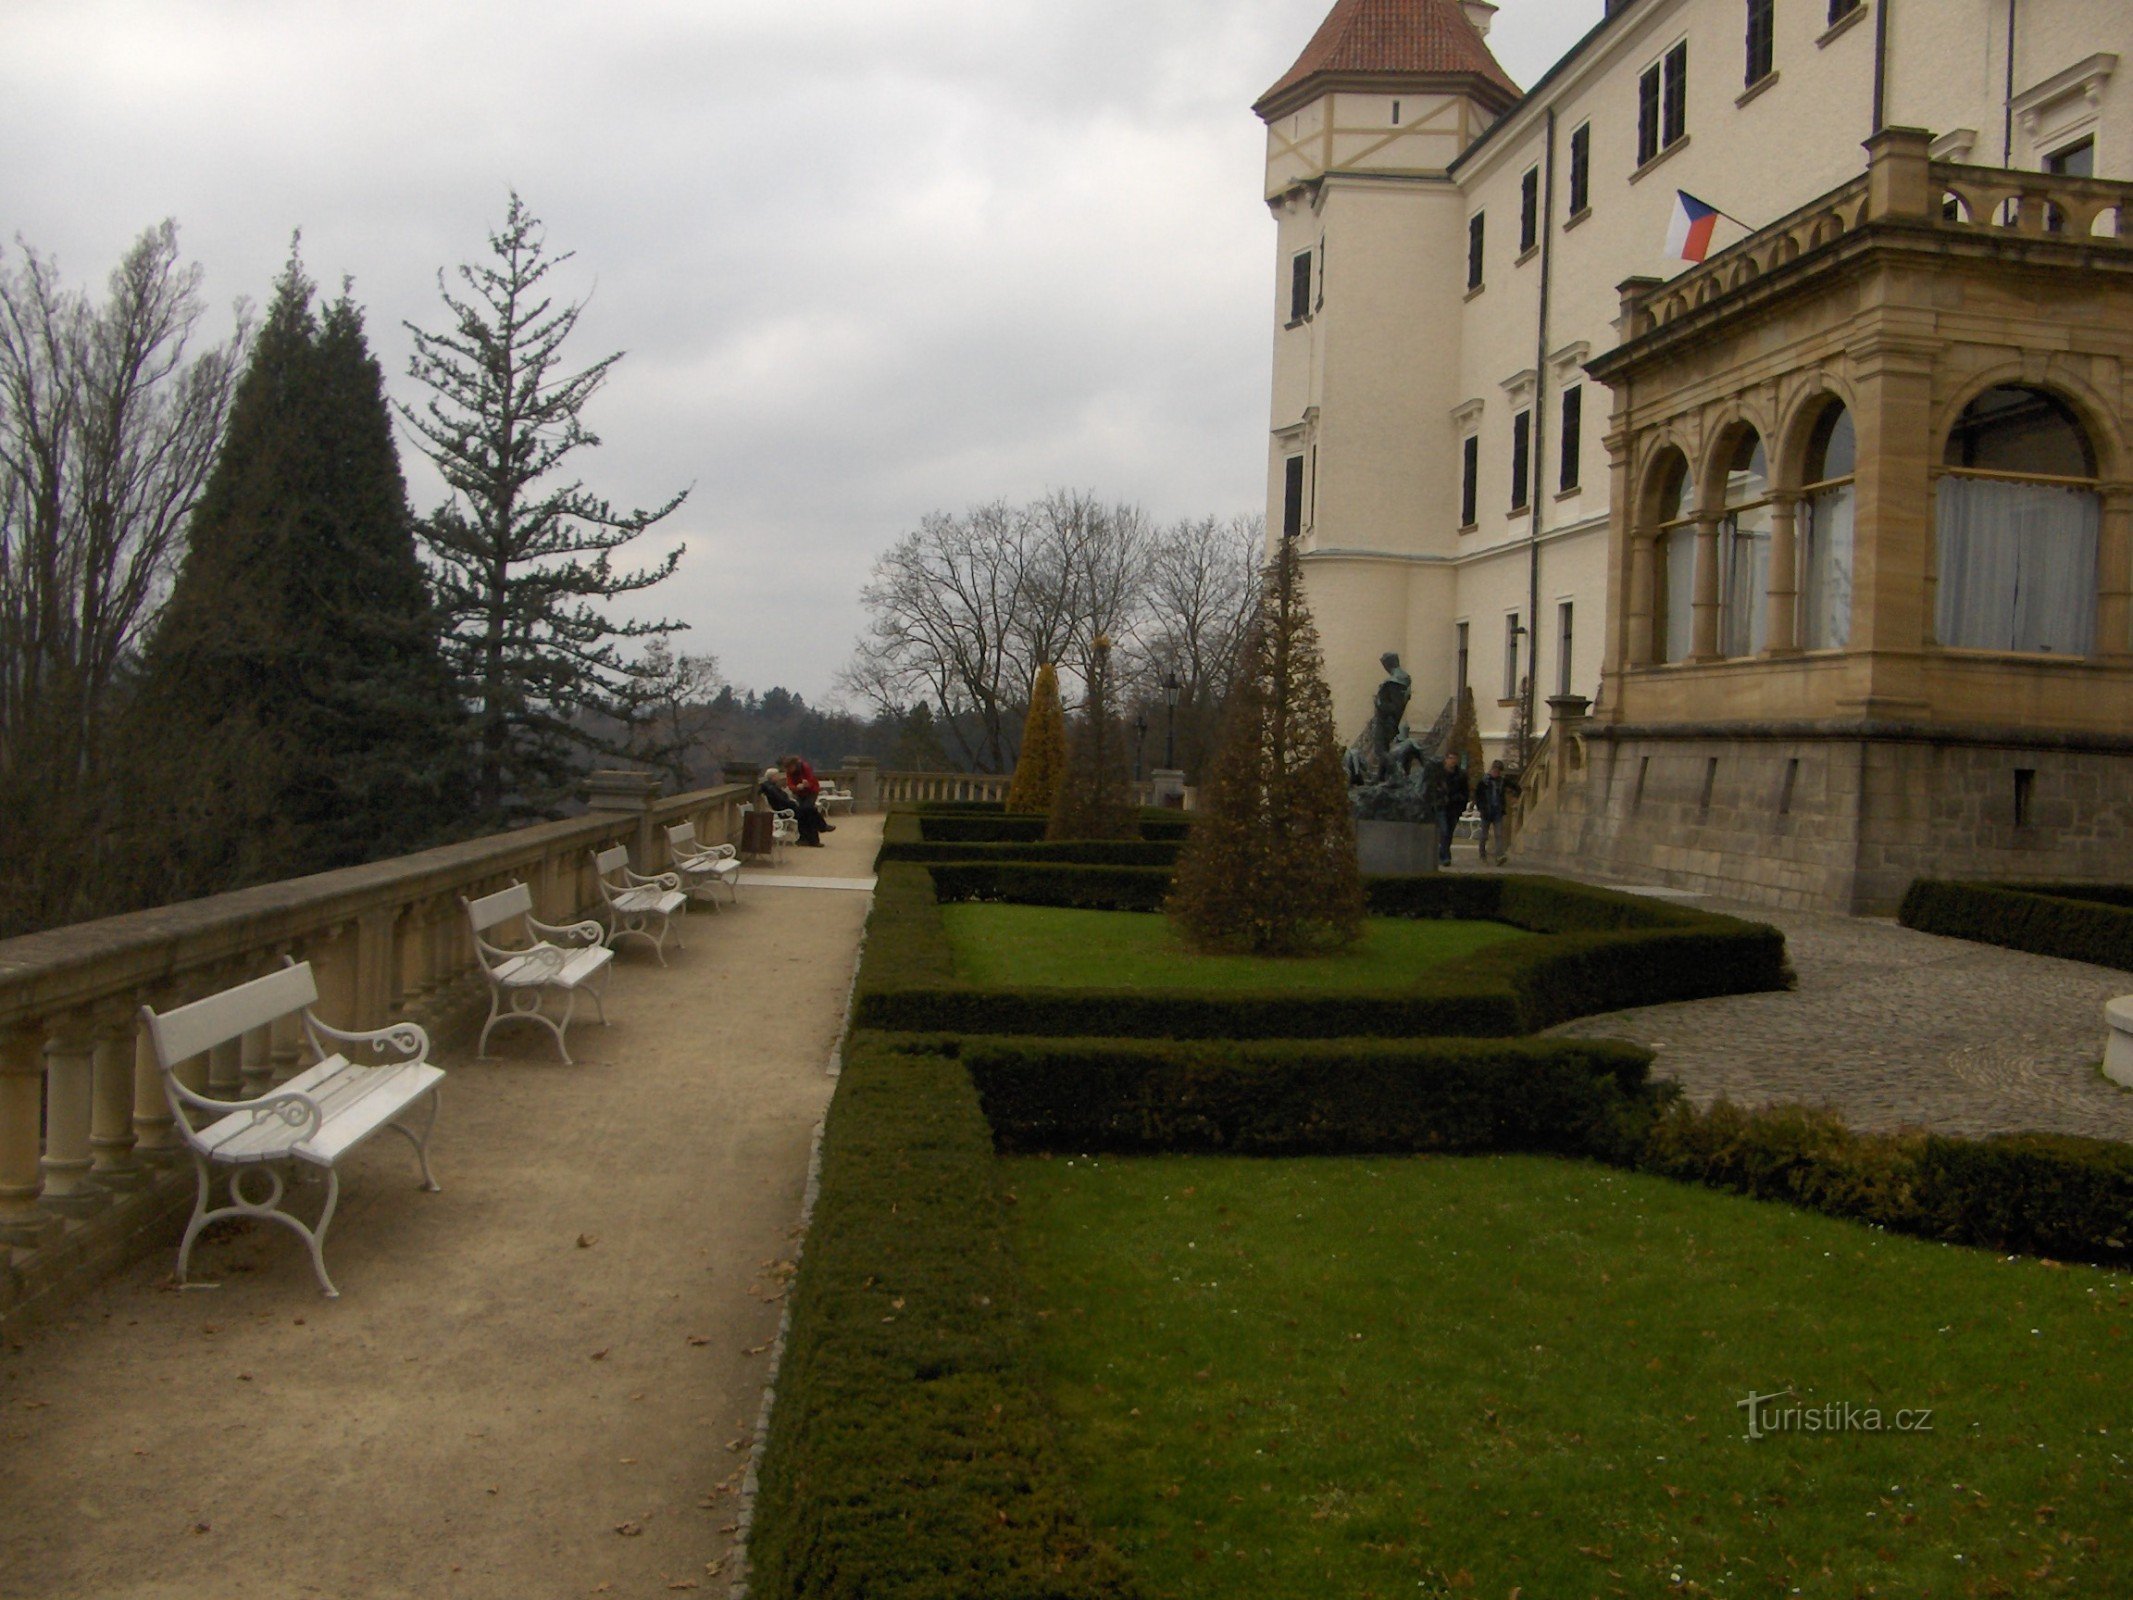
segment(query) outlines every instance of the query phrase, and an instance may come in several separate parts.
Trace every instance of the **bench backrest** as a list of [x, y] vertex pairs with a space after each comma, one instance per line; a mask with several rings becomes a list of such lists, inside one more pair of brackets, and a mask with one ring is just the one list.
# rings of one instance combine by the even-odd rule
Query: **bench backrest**
[[596, 871], [603, 880], [620, 873], [628, 867], [629, 857], [627, 845], [618, 844], [595, 852]]
[[297, 963], [281, 970], [160, 1014], [145, 1006], [141, 1014], [155, 1049], [160, 1069], [167, 1073], [177, 1064], [317, 1003], [318, 993], [310, 964]]
[[666, 828], [670, 846], [675, 854], [695, 854], [700, 848], [693, 822], [683, 822]]
[[530, 889], [522, 882], [466, 903], [474, 932], [482, 933], [516, 917], [530, 915], [532, 908]]

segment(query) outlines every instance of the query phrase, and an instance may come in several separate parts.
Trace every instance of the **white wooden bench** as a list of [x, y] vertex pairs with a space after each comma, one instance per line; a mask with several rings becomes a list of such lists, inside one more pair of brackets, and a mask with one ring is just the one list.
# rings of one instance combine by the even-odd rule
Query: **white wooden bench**
[[627, 845], [617, 845], [593, 852], [597, 883], [608, 913], [607, 945], [612, 950], [623, 937], [640, 937], [651, 943], [663, 966], [665, 961], [663, 948], [674, 913], [686, 907], [688, 897], [682, 892], [678, 873], [643, 876], [630, 869]]
[[834, 814], [851, 813], [855, 804], [855, 797], [851, 791], [826, 785], [817, 796], [817, 805], [825, 817]]
[[[444, 1072], [427, 1061], [428, 1034], [410, 1022], [372, 1032], [344, 1032], [322, 1023], [312, 1010], [318, 993], [309, 963], [290, 963], [284, 970], [160, 1014], [145, 1006], [141, 1011], [177, 1127], [197, 1166], [197, 1199], [180, 1248], [175, 1278], [184, 1283], [192, 1247], [207, 1224], [231, 1216], [280, 1222], [304, 1237], [319, 1285], [327, 1297], [339, 1296], [323, 1265], [323, 1244], [337, 1207], [339, 1159], [386, 1127], [398, 1132], [415, 1147], [425, 1191], [438, 1191], [426, 1154]], [[200, 1094], [177, 1080], [176, 1065], [292, 1015], [297, 1015], [317, 1064], [253, 1099], [225, 1103]], [[282, 1207], [286, 1186], [281, 1168], [300, 1162], [325, 1171], [326, 1195], [322, 1215], [312, 1228]], [[229, 1205], [210, 1209], [212, 1168], [229, 1166]], [[341, 1049], [360, 1046], [402, 1059], [369, 1066], [346, 1058]], [[430, 1104], [419, 1133], [396, 1120], [425, 1098]], [[263, 1172], [268, 1189], [262, 1198], [246, 1194], [245, 1178]], [[194, 1111], [213, 1119], [195, 1127]]]
[[[589, 920], [563, 925], [547, 925], [533, 917], [529, 887], [521, 883], [469, 902], [461, 897], [470, 919], [477, 955], [490, 987], [490, 1013], [480, 1035], [477, 1055], [485, 1058], [487, 1040], [493, 1028], [503, 1021], [524, 1020], [544, 1026], [555, 1036], [564, 1063], [571, 1063], [565, 1037], [581, 989], [591, 993], [604, 1026], [604, 981], [613, 957], [600, 922]], [[530, 943], [516, 948], [494, 945], [485, 934], [523, 917]], [[550, 992], [565, 997], [561, 1018], [548, 1016], [543, 1006]]]
[[737, 850], [730, 844], [705, 845], [698, 842], [694, 822], [684, 822], [666, 828], [671, 857], [685, 893], [713, 904], [710, 893], [721, 884], [726, 888], [730, 899], [737, 901], [737, 886], [742, 872]]

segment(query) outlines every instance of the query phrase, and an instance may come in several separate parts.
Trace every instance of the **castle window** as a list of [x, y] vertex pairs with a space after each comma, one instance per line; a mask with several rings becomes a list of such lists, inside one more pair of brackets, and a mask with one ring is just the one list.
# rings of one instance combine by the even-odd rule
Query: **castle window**
[[1856, 446], [1854, 424], [1845, 406], [1834, 401], [1821, 414], [1810, 437], [1800, 531], [1802, 585], [1800, 625], [1802, 646], [1808, 649], [1841, 649], [1849, 644], [1852, 592]]
[[1461, 528], [1470, 528], [1476, 526], [1478, 513], [1479, 473], [1479, 435], [1468, 435], [1463, 442], [1461, 509]]
[[1727, 511], [1720, 527], [1719, 548], [1721, 584], [1721, 652], [1729, 657], [1759, 654], [1765, 645], [1771, 556], [1772, 516], [1765, 451], [1760, 437], [1750, 429], [1740, 436], [1728, 465], [1725, 496]]
[[1461, 620], [1456, 626], [1456, 663], [1455, 696], [1463, 696], [1470, 681], [1470, 623]]
[[1296, 253], [1292, 258], [1289, 315], [1289, 325], [1293, 326], [1307, 319], [1311, 311], [1312, 251]]
[[1574, 218], [1589, 209], [1590, 151], [1591, 128], [1589, 122], [1581, 125], [1572, 132], [1569, 149], [1569, 212]]
[[1638, 157], [1640, 167], [1686, 136], [1686, 109], [1687, 41], [1682, 41], [1669, 50], [1662, 59], [1646, 69], [1639, 79], [1639, 116]]
[[1774, 71], [1774, 0], [1748, 0], [1745, 84], [1752, 88]]
[[1942, 646], [2086, 656], [2094, 647], [2101, 506], [2094, 454], [2079, 422], [2064, 402], [2039, 389], [2005, 386], [1988, 390], [1971, 403], [1950, 434], [1936, 491], [1937, 635]]
[[1470, 219], [1467, 266], [1467, 287], [1471, 291], [1480, 289], [1483, 284], [1485, 229], [1485, 213], [1477, 213]]
[[1573, 693], [1574, 602], [1562, 600], [1558, 607], [1558, 656], [1556, 678], [1556, 694], [1567, 697]]
[[1525, 631], [1518, 613], [1513, 611], [1506, 616], [1504, 642], [1504, 673], [1501, 700], [1507, 702], [1517, 700], [1521, 692], [1520, 669], [1520, 640]]
[[1283, 538], [1292, 540], [1298, 538], [1303, 530], [1304, 484], [1304, 456], [1294, 455], [1286, 458], [1284, 465], [1284, 485], [1282, 523]]
[[2054, 152], [2045, 158], [2044, 170], [2057, 175], [2092, 178], [2095, 174], [2095, 145], [2093, 137], [2088, 137]]
[[1540, 172], [1537, 166], [1526, 171], [1522, 178], [1521, 201], [1520, 249], [1521, 255], [1534, 249], [1538, 241], [1540, 204], [1539, 195]]
[[1580, 483], [1580, 465], [1583, 385], [1576, 385], [1565, 389], [1561, 404], [1559, 479], [1559, 492], [1568, 493], [1578, 488]]
[[1532, 421], [1532, 414], [1529, 410], [1516, 413], [1513, 424], [1512, 483], [1511, 509], [1516, 512], [1527, 507], [1530, 500]]
[[1860, 8], [1865, 0], [1829, 0], [1828, 21], [1832, 26]]

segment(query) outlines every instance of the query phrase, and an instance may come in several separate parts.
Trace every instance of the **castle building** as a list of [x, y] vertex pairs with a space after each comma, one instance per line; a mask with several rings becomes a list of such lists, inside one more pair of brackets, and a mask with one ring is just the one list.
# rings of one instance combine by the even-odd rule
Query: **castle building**
[[[1887, 910], [1912, 877], [1932, 872], [2123, 879], [2133, 874], [2133, 183], [2133, 110], [2133, 7], [2120, 0], [1613, 0], [1603, 21], [1524, 94], [1489, 54], [1484, 0], [1339, 0], [1297, 62], [1254, 107], [1268, 127], [1266, 196], [1278, 226], [1268, 530], [1299, 542], [1343, 731], [1362, 724], [1387, 649], [1412, 673], [1418, 713], [1471, 686], [1491, 753], [1530, 758], [1524, 854], [1778, 903]], [[1684, 224], [1711, 237], [1706, 260], [1683, 259]]]

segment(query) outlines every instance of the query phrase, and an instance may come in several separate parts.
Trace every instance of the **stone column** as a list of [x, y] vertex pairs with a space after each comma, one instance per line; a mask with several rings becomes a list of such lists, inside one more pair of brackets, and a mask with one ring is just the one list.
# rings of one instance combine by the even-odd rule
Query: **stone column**
[[2133, 654], [2133, 639], [2129, 639], [2129, 630], [2133, 630], [2133, 484], [2109, 483], [2102, 486], [2102, 512], [2100, 532], [2097, 626], [2095, 652], [2098, 657], [2123, 663]]
[[1799, 505], [1802, 497], [1795, 491], [1779, 491], [1773, 494], [1770, 576], [1766, 615], [1766, 655], [1779, 656], [1800, 653], [1801, 641], [1798, 620], [1798, 598], [1800, 587], [1800, 565], [1797, 532]]
[[271, 1089], [273, 1078], [272, 1042], [270, 1028], [264, 1026], [250, 1030], [242, 1036], [240, 1043], [240, 1070], [243, 1083], [242, 1098], [255, 1099]]
[[1656, 586], [1656, 536], [1649, 532], [1639, 531], [1632, 538], [1630, 584], [1627, 617], [1627, 636], [1628, 666], [1645, 666], [1653, 664], [1656, 654], [1654, 619], [1654, 601]]
[[51, 1029], [43, 1045], [46, 1069], [46, 1111], [45, 1152], [40, 1164], [45, 1184], [39, 1204], [64, 1216], [86, 1216], [102, 1208], [110, 1197], [88, 1178], [93, 1165], [90, 1142], [93, 1104], [94, 1041], [89, 1017], [73, 1015], [59, 1020]]
[[1692, 631], [1690, 661], [1707, 661], [1719, 659], [1720, 587], [1718, 542], [1719, 518], [1715, 515], [1698, 516], [1695, 523], [1696, 535], [1693, 588]]
[[90, 1137], [93, 1181], [108, 1188], [135, 1188], [141, 1179], [141, 1166], [135, 1155], [134, 1109], [137, 1025], [129, 1012], [116, 1011], [101, 1019], [95, 1035], [93, 1066], [93, 1098]]
[[623, 813], [632, 815], [636, 822], [632, 858], [639, 869], [649, 871], [653, 856], [654, 818], [653, 811], [660, 794], [660, 780], [654, 773], [623, 770], [600, 770], [589, 773], [582, 786], [588, 809], [596, 813]]
[[0, 1034], [0, 1243], [33, 1247], [57, 1225], [37, 1204], [43, 1183], [39, 1157], [42, 1092], [45, 1071], [40, 1038], [31, 1030]]
[[868, 813], [880, 809], [879, 765], [874, 758], [862, 756], [846, 757], [844, 765], [851, 771], [850, 784], [854, 799], [853, 809], [857, 813]]

